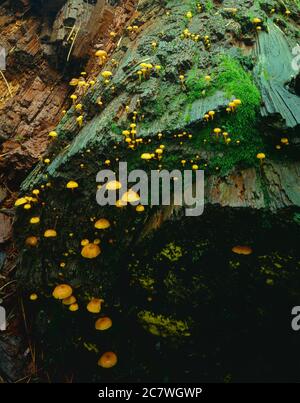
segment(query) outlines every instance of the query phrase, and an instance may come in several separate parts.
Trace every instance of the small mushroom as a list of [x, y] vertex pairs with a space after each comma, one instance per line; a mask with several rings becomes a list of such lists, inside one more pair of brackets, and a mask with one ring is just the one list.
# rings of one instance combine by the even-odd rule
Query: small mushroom
[[72, 295], [68, 297], [63, 299], [62, 302], [63, 304], [68, 306], [73, 304], [77, 301], [76, 300], [75, 296]]
[[106, 229], [110, 227], [110, 223], [107, 219], [103, 218], [100, 219], [95, 222], [94, 226], [96, 229], [100, 229], [101, 230]]
[[40, 217], [36, 217], [38, 216], [34, 217], [31, 217], [30, 222], [29, 220], [30, 224], [36, 224], [40, 223]]
[[102, 50], [97, 50], [99, 51], [96, 51], [95, 55], [98, 59], [99, 65], [101, 65], [106, 61], [107, 57], [108, 56], [106, 51]]
[[35, 247], [38, 243], [38, 238], [35, 236], [30, 236], [26, 238], [25, 243], [28, 246]]
[[56, 138], [58, 135], [56, 131], [50, 131], [48, 135], [48, 136], [52, 138]]
[[78, 188], [79, 185], [78, 184], [76, 181], [70, 180], [72, 181], [70, 181], [66, 184], [66, 188], [69, 189], [73, 190], [74, 189]]
[[79, 309], [79, 305], [76, 303], [74, 303], [70, 305], [69, 308], [70, 311], [73, 312], [77, 311]]
[[141, 155], [141, 159], [146, 160], [151, 160], [152, 158], [152, 154], [148, 153], [144, 153]]
[[105, 352], [100, 358], [97, 364], [103, 368], [110, 368], [114, 367], [117, 363], [117, 357], [115, 353], [113, 352]]
[[52, 294], [55, 299], [58, 299], [63, 300], [70, 297], [72, 295], [73, 291], [71, 286], [66, 284], [61, 284], [57, 286], [56, 286]]
[[92, 298], [88, 304], [87, 305], [87, 310], [91, 313], [100, 313], [101, 309], [101, 304], [105, 302], [104, 301], [103, 299], [96, 298]]
[[56, 230], [52, 229], [47, 229], [44, 233], [44, 237], [47, 238], [54, 238], [58, 235], [57, 234]]
[[232, 248], [232, 252], [233, 252], [240, 255], [248, 255], [252, 254], [253, 251], [251, 247], [247, 246], [243, 246], [237, 245], [239, 246], [235, 246]]
[[131, 188], [128, 192], [124, 193], [121, 199], [122, 202], [128, 203], [132, 203], [136, 202], [140, 200], [140, 196], [134, 191]]
[[258, 153], [257, 156], [257, 160], [258, 158], [261, 164], [262, 164], [264, 160], [266, 157], [267, 156], [263, 153]]
[[27, 199], [24, 197], [17, 199], [15, 202], [14, 206], [17, 207], [23, 205], [27, 203]]
[[89, 243], [83, 247], [81, 253], [82, 257], [89, 259], [93, 259], [97, 257], [101, 252], [99, 245], [93, 243]]
[[95, 323], [95, 329], [98, 330], [103, 331], [108, 329], [112, 327], [112, 320], [108, 317], [104, 317], [97, 319], [97, 321]]

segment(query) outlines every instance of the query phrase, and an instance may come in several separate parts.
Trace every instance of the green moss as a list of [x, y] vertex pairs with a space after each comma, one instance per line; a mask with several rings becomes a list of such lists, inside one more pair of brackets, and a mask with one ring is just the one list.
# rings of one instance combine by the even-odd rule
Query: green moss
[[176, 336], [174, 337], [190, 336], [189, 327], [186, 321], [178, 320], [173, 319], [173, 318], [155, 314], [149, 311], [141, 311], [138, 315], [139, 320], [143, 323], [144, 328], [154, 335], [164, 337]]
[[[195, 135], [193, 141], [199, 146], [205, 144], [205, 148], [215, 152], [216, 156], [210, 161], [210, 169], [219, 168], [222, 175], [226, 173], [235, 166], [239, 165], [243, 167], [257, 165], [257, 161], [256, 157], [257, 153], [264, 150], [264, 144], [257, 127], [258, 115], [261, 100], [260, 93], [253, 81], [251, 74], [244, 70], [240, 62], [232, 57], [222, 56], [221, 61], [216, 78], [213, 83], [211, 91], [220, 90], [224, 92], [229, 99], [237, 98], [241, 100], [242, 104], [235, 113], [223, 113], [221, 116], [211, 123], [210, 127], [206, 127]], [[226, 145], [223, 140], [216, 140], [212, 133], [214, 127], [219, 127], [228, 132], [231, 139], [231, 143]], [[241, 144], [236, 144], [237, 140]]]
[[196, 67], [194, 67], [188, 72], [186, 80], [186, 85], [188, 92], [188, 101], [192, 103], [195, 100], [205, 96], [207, 93], [208, 88], [209, 90], [209, 83], [206, 81], [202, 71]]
[[183, 255], [183, 252], [181, 247], [176, 245], [172, 243], [171, 243], [167, 245], [166, 246], [161, 252], [161, 255], [165, 257], [172, 262], [178, 261]]
[[142, 287], [143, 288], [149, 291], [153, 290], [154, 286], [155, 280], [149, 277], [141, 277], [140, 279], [139, 277], [139, 282]]

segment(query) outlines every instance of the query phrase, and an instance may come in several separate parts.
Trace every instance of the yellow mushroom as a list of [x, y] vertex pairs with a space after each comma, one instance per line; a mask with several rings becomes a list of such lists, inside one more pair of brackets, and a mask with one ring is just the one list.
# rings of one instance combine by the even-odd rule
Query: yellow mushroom
[[56, 286], [53, 291], [52, 294], [55, 299], [58, 299], [63, 300], [70, 297], [72, 295], [73, 291], [71, 286], [66, 284], [61, 284], [57, 286]]
[[110, 368], [114, 367], [117, 363], [117, 357], [115, 353], [113, 352], [105, 352], [100, 358], [97, 364], [103, 368]]
[[267, 156], [263, 153], [258, 153], [257, 155], [257, 159], [259, 159], [261, 163], [263, 162], [266, 157]]
[[77, 311], [79, 309], [79, 305], [76, 303], [74, 303], [70, 305], [69, 308], [70, 311], [73, 312]]
[[76, 122], [77, 122], [79, 127], [81, 127], [83, 123], [83, 115], [81, 115], [76, 118]]
[[237, 245], [239, 246], [236, 246], [232, 248], [232, 252], [233, 252], [240, 255], [248, 255], [252, 254], [252, 248], [248, 246], [243, 246]]
[[25, 243], [28, 246], [34, 247], [35, 246], [38, 244], [38, 238], [35, 236], [30, 236], [26, 238]]
[[104, 71], [101, 73], [102, 77], [106, 80], [109, 80], [112, 76], [112, 72], [110, 71]]
[[44, 233], [44, 237], [47, 238], [53, 238], [57, 236], [57, 234], [56, 230], [52, 229], [47, 229]]
[[99, 51], [96, 51], [95, 55], [98, 59], [99, 66], [100, 65], [101, 65], [106, 61], [107, 57], [108, 56], [106, 51], [102, 50], [97, 50]]
[[63, 304], [68, 306], [73, 304], [77, 301], [76, 300], [75, 296], [71, 295], [71, 296], [64, 298], [62, 301]]
[[104, 303], [104, 299], [92, 298], [87, 305], [87, 310], [92, 313], [100, 313], [101, 309], [101, 304]]
[[38, 216], [34, 217], [31, 217], [30, 222], [30, 224], [36, 224], [40, 223], [40, 217], [36, 217]]
[[23, 205], [27, 203], [27, 199], [25, 197], [21, 197], [23, 198], [20, 198], [16, 200], [14, 205], [17, 207]]
[[66, 184], [66, 188], [69, 189], [73, 189], [71, 190], [78, 188], [79, 185], [78, 184], [76, 181], [70, 180], [72, 181], [70, 181]]
[[57, 132], [53, 131], [50, 131], [48, 136], [52, 138], [56, 138], [58, 136]]
[[99, 318], [95, 323], [95, 329], [98, 330], [102, 331], [107, 330], [112, 327], [112, 320], [108, 317], [101, 317], [103, 318]]
[[94, 227], [97, 229], [106, 229], [110, 227], [110, 223], [107, 219], [103, 218], [100, 219], [95, 222]]
[[82, 257], [89, 259], [93, 259], [97, 257], [101, 252], [100, 246], [93, 243], [89, 243], [83, 247], [81, 253]]
[[262, 21], [260, 18], [256, 17], [252, 19], [252, 22], [255, 24], [260, 24]]
[[76, 94], [72, 94], [70, 97], [72, 100], [74, 104], [75, 104], [75, 103], [77, 99], [78, 98]]
[[152, 159], [152, 155], [149, 153], [144, 153], [141, 155], [141, 159], [146, 160], [151, 160]]
[[123, 194], [121, 198], [121, 201], [125, 203], [134, 203], [140, 200], [140, 196], [134, 191], [131, 188], [130, 190]]

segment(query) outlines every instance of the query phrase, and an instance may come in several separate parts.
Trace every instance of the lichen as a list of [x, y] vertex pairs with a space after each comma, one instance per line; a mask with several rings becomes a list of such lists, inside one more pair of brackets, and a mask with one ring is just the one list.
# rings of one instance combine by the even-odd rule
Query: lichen
[[142, 323], [144, 328], [154, 335], [164, 337], [186, 337], [191, 335], [189, 327], [187, 321], [172, 319], [174, 318], [163, 316], [165, 315], [158, 314], [148, 311], [142, 311], [137, 314], [139, 319]]

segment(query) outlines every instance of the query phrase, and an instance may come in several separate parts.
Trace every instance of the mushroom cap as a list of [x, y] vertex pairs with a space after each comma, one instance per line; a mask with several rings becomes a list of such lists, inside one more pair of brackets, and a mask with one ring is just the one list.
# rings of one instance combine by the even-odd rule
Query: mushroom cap
[[40, 222], [40, 218], [38, 217], [31, 217], [30, 222], [30, 224], [38, 224]]
[[232, 252], [233, 252], [240, 255], [248, 255], [252, 254], [253, 251], [251, 247], [247, 246], [243, 246], [237, 245], [239, 246], [236, 246], [232, 248]]
[[73, 78], [69, 83], [70, 86], [77, 86], [78, 84], [78, 82], [79, 80], [75, 78]]
[[257, 156], [258, 159], [265, 159], [266, 155], [263, 153], [258, 153]]
[[144, 153], [141, 155], [141, 159], [145, 160], [149, 160], [152, 159], [152, 155], [149, 153]]
[[110, 71], [104, 71], [101, 73], [102, 77], [106, 79], [111, 77], [112, 76], [112, 72]]
[[136, 202], [140, 200], [140, 196], [134, 191], [131, 188], [129, 191], [124, 193], [122, 196], [121, 201], [127, 203], [132, 203]]
[[96, 258], [101, 252], [100, 246], [93, 243], [89, 243], [83, 247], [81, 253], [82, 257], [90, 259]]
[[110, 223], [107, 219], [103, 218], [100, 219], [95, 222], [94, 227], [97, 229], [106, 229], [110, 227]]
[[76, 303], [74, 303], [69, 306], [69, 310], [73, 312], [77, 311], [79, 309], [79, 305]]
[[53, 138], [58, 136], [57, 132], [53, 131], [50, 131], [49, 133], [49, 137], [53, 137]]
[[74, 181], [73, 182], [72, 180], [68, 182], [66, 186], [66, 188], [71, 189], [79, 188], [78, 187], [78, 183]]
[[111, 326], [112, 328], [112, 320], [108, 317], [104, 317], [97, 319], [97, 321], [95, 323], [95, 329], [97, 330], [101, 330], [101, 331], [109, 329]]
[[99, 50], [95, 52], [95, 56], [100, 57], [107, 57], [107, 52], [103, 50]]
[[38, 242], [38, 238], [35, 236], [30, 236], [26, 238], [25, 243], [28, 246], [36, 246]]
[[87, 310], [92, 313], [100, 313], [101, 309], [101, 304], [105, 301], [102, 299], [94, 298], [93, 297], [87, 305]]
[[38, 295], [36, 293], [32, 293], [29, 298], [31, 301], [34, 301], [38, 299]]
[[243, 102], [239, 99], [235, 99], [232, 101], [236, 104], [234, 105], [241, 105], [242, 103]]
[[72, 295], [68, 297], [63, 299], [62, 302], [65, 305], [71, 305], [75, 303], [76, 301], [76, 297]]
[[136, 207], [136, 211], [139, 212], [144, 212], [145, 211], [145, 207], [143, 205], [139, 205]]
[[55, 229], [47, 229], [44, 233], [44, 237], [47, 238], [55, 238], [57, 235], [57, 231], [56, 233]]
[[105, 352], [100, 358], [97, 364], [103, 368], [111, 368], [117, 364], [117, 357], [115, 353], [113, 352]]
[[44, 233], [44, 237], [48, 238], [52, 238], [57, 236], [57, 234], [56, 230], [52, 229], [47, 229]]
[[57, 286], [56, 286], [52, 294], [54, 298], [62, 300], [67, 298], [71, 296], [73, 292], [72, 287], [69, 285], [65, 284], [61, 284]]
[[253, 18], [252, 22], [256, 24], [258, 24], [262, 22], [262, 20], [260, 18], [256, 17], [254, 18]]
[[85, 246], [89, 244], [89, 240], [87, 239], [83, 239], [81, 242], [81, 246]]
[[106, 189], [109, 190], [117, 190], [121, 188], [122, 186], [121, 182], [115, 180], [108, 182], [106, 185]]
[[19, 206], [23, 205], [27, 203], [27, 199], [25, 197], [21, 197], [23, 198], [20, 198], [16, 200], [14, 205], [17, 207], [18, 206]]

